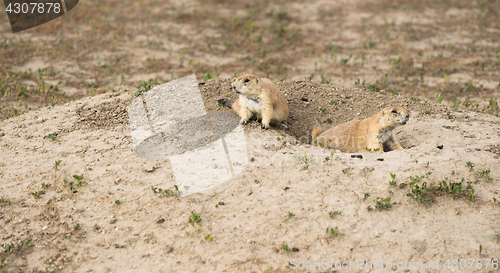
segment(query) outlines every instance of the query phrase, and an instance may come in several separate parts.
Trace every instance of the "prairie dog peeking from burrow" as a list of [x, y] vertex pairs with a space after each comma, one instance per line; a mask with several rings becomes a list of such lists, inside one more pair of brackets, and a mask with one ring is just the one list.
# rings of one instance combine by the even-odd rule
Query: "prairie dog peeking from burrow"
[[411, 115], [404, 108], [397, 106], [390, 106], [383, 109], [372, 117], [362, 120], [356, 120], [339, 124], [321, 133], [321, 123], [318, 119], [312, 132], [313, 142], [317, 145], [327, 148], [327, 147], [349, 153], [364, 152], [385, 152], [403, 148], [394, 137], [392, 132], [398, 125], [405, 125]]

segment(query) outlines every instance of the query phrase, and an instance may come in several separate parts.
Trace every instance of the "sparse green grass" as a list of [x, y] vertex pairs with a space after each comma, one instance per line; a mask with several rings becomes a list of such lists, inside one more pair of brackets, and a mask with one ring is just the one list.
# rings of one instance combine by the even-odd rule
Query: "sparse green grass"
[[326, 234], [333, 237], [337, 237], [339, 234], [339, 232], [338, 227], [334, 227], [336, 228], [327, 228], [326, 230]]
[[335, 215], [340, 215], [342, 212], [338, 210], [334, 211], [331, 211], [327, 213], [329, 214], [330, 218], [334, 218]]
[[199, 224], [202, 220], [199, 214], [196, 214], [194, 210], [192, 212], [191, 210], [191, 215], [188, 222], [193, 226], [196, 224]]
[[296, 215], [292, 212], [288, 211], [288, 212], [285, 216], [285, 218], [291, 218], [295, 216]]
[[298, 159], [307, 165], [305, 165], [300, 169], [302, 170], [306, 170], [308, 169], [310, 165], [308, 164], [311, 162], [311, 158], [307, 156], [306, 152], [305, 151], [304, 155], [294, 155], [294, 157]]
[[116, 204], [114, 205], [120, 205], [121, 203], [121, 201], [117, 199], [116, 199], [114, 203]]
[[62, 161], [63, 160], [59, 160], [55, 161], [54, 169], [56, 169], [57, 170], [59, 165]]
[[288, 245], [289, 244], [282, 244], [281, 247], [286, 253], [290, 253], [291, 251], [291, 250]]
[[277, 137], [277, 141], [281, 143], [283, 145], [281, 146], [286, 146], [287, 142], [285, 139], [285, 137]]
[[316, 74], [312, 73], [308, 76], [310, 77], [305, 77], [304, 79], [307, 83], [307, 81], [311, 82], [312, 80], [315, 76], [315, 75]]
[[390, 173], [392, 180], [388, 183], [391, 185], [395, 187], [397, 187], [397, 184], [395, 180], [396, 176], [396, 174], [394, 174]]
[[470, 162], [466, 162], [466, 166], [471, 170], [473, 170], [474, 166], [474, 164]]
[[213, 75], [218, 73], [213, 73], [212, 71], [208, 70], [203, 73], [205, 73], [204, 80], [206, 80], [215, 79], [215, 75]]
[[480, 177], [485, 177], [487, 182], [491, 182], [492, 180], [492, 179], [489, 175], [491, 171], [489, 170], [491, 169], [485, 169], [487, 170], [482, 170], [477, 172], [476, 174]]
[[295, 155], [294, 157], [307, 164], [308, 163], [310, 163], [311, 159], [309, 156], [308, 158], [306, 153], [305, 151], [304, 155]]
[[445, 97], [440, 95], [442, 94], [440, 92], [437, 96], [436, 102], [441, 103], [442, 103], [442, 101], [444, 98]]
[[379, 210], [388, 210], [393, 207], [392, 206], [390, 203], [391, 198], [390, 197], [384, 198], [378, 197], [372, 201], [376, 202], [375, 203], [375, 208]]
[[73, 175], [73, 179], [74, 178], [78, 180], [82, 179], [83, 177], [83, 175]]
[[205, 236], [205, 240], [209, 242], [212, 242], [213, 241], [213, 237], [209, 234]]
[[371, 194], [369, 193], [364, 193], [364, 195], [363, 199], [365, 200], [371, 196]]
[[439, 196], [445, 194], [451, 195], [454, 198], [459, 198], [463, 196], [467, 197], [471, 201], [475, 199], [474, 190], [473, 186], [470, 184], [465, 187], [463, 186], [464, 178], [462, 178], [461, 182], [448, 182], [446, 176], [445, 179], [437, 183], [433, 183], [429, 186], [427, 182], [425, 182], [420, 185], [416, 184], [419, 180], [414, 180], [408, 184], [410, 187], [410, 192], [406, 195], [414, 198], [422, 203], [432, 201], [431, 194]]
[[367, 89], [373, 92], [377, 92], [381, 90], [378, 84], [371, 84], [369, 85], [368, 85]]
[[138, 88], [136, 92], [133, 95], [137, 97], [140, 96], [145, 92], [149, 91], [153, 86], [153, 84], [157, 84], [159, 83], [152, 79], [148, 80], [150, 81], [144, 81], [140, 80], [139, 85], [136, 87]]
[[15, 248], [15, 246], [13, 242], [12, 242], [9, 244], [5, 243], [1, 244], [0, 245], [1, 246], [5, 249], [5, 252], [13, 252]]

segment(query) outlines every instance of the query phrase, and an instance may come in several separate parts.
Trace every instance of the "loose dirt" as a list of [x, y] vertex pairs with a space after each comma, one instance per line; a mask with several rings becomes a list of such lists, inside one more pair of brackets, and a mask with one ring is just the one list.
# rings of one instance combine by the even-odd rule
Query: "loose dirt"
[[[456, 260], [499, 258], [500, 246], [493, 236], [500, 225], [498, 214], [500, 207], [492, 199], [500, 199], [497, 148], [500, 138], [500, 118], [487, 114], [450, 108], [425, 100], [416, 101], [389, 93], [306, 82], [276, 81], [290, 104], [290, 117], [285, 123], [290, 131], [278, 126], [263, 131], [255, 120], [245, 127], [249, 163], [244, 171], [223, 184], [203, 192], [180, 197], [174, 186], [176, 182], [169, 160], [149, 160], [138, 157], [135, 153], [128, 125], [126, 107], [135, 97], [131, 91], [123, 91], [86, 98], [59, 106], [32, 111], [2, 122], [0, 133], [0, 189], [2, 201], [0, 205], [0, 233], [5, 244], [13, 243], [13, 249], [0, 255], [6, 259], [1, 268], [15, 273], [61, 269], [65, 272], [167, 271], [172, 272], [290, 272], [299, 265], [312, 267], [314, 262], [339, 263], [359, 260], [360, 265], [353, 272], [367, 272], [370, 265], [406, 263], [421, 267], [418, 272], [435, 272], [428, 263], [437, 261], [440, 269]], [[311, 130], [313, 118], [332, 119], [332, 126], [338, 122], [370, 116], [386, 105], [399, 105], [411, 110], [410, 122], [394, 131], [405, 150], [382, 153], [347, 154], [293, 142]], [[199, 81], [207, 112], [230, 111], [215, 104], [218, 98], [236, 98], [228, 88], [229, 80]], [[452, 194], [436, 186], [444, 181], [448, 184], [461, 183], [462, 189]], [[433, 186], [421, 195], [427, 202], [407, 195], [423, 185]], [[188, 222], [194, 213], [200, 215], [201, 221], [193, 225]], [[154, 193], [151, 186], [169, 190], [169, 194]], [[338, 226], [338, 236], [325, 232]], [[384, 199], [379, 208], [375, 201], [379, 197]], [[326, 271], [317, 267], [306, 272]], [[396, 186], [390, 185], [392, 172]], [[484, 272], [473, 267], [472, 272]]]

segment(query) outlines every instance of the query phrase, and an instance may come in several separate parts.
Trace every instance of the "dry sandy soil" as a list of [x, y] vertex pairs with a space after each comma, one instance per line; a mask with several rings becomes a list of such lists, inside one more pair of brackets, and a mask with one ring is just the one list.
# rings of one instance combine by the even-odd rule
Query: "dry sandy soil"
[[[369, 262], [373, 266], [411, 262], [410, 272], [447, 272], [457, 268], [452, 259], [462, 262], [462, 272], [498, 272], [485, 259], [500, 259], [500, 195], [499, 191], [500, 121], [498, 104], [500, 71], [500, 1], [461, 1], [281, 1], [95, 1], [82, 1], [70, 14], [32, 30], [11, 34], [6, 15], [0, 11], [0, 246], [0, 272], [207, 272], [290, 272], [314, 262]], [[253, 72], [273, 79], [288, 100], [290, 115], [284, 125], [262, 131], [257, 121], [244, 126], [249, 161], [241, 173], [212, 189], [181, 197], [170, 160], [143, 160], [135, 154], [127, 110], [137, 91], [195, 73], [207, 112], [231, 112], [216, 103], [219, 98], [237, 98], [229, 89], [230, 79], [236, 73]], [[326, 128], [342, 122], [369, 117], [388, 105], [404, 106], [411, 114], [410, 122], [394, 131], [405, 150], [382, 153], [341, 154], [307, 144], [314, 120], [318, 117]], [[407, 269], [375, 269], [365, 264], [336, 272], [403, 272]], [[297, 270], [301, 272], [333, 272], [324, 268]], [[151, 187], [169, 189], [169, 195], [154, 192]], [[194, 213], [202, 220], [190, 225]]]
[[[130, 271], [159, 272], [291, 272], [300, 263], [329, 261], [333, 263], [361, 259], [371, 262], [423, 264], [418, 272], [442, 272], [446, 260], [461, 259], [499, 259], [500, 245], [493, 235], [500, 226], [500, 205], [492, 201], [494, 197], [500, 200], [498, 166], [500, 131], [500, 117], [450, 108], [425, 100], [416, 101], [384, 91], [376, 92], [316, 83], [277, 81], [290, 105], [289, 132], [278, 127], [263, 131], [255, 121], [245, 127], [249, 163], [241, 173], [221, 185], [203, 192], [181, 197], [173, 187], [176, 183], [169, 160], [146, 160], [135, 155], [128, 122], [127, 107], [135, 97], [133, 92], [119, 92], [86, 98], [59, 106], [32, 111], [2, 122], [0, 134], [1, 169], [0, 173], [2, 200], [0, 214], [2, 241], [14, 244], [12, 251], [1, 254], [7, 258], [2, 266], [6, 272], [34, 272], [58, 269], [68, 272], [115, 272]], [[369, 117], [385, 105], [402, 105], [412, 112], [410, 122], [394, 131], [405, 150], [382, 153], [362, 153], [362, 158], [296, 142], [314, 116], [322, 117], [318, 110], [326, 100], [336, 100], [339, 108], [330, 114], [333, 124], [346, 120]], [[229, 89], [230, 80], [209, 80], [200, 84], [207, 111], [228, 111], [215, 103], [218, 98], [234, 96]], [[447, 190], [434, 188], [441, 181], [461, 184], [463, 188], [452, 194]], [[421, 193], [422, 201], [408, 194], [424, 184], [432, 187]], [[171, 195], [154, 194], [151, 186], [170, 190]], [[193, 211], [202, 218], [193, 226], [189, 222]], [[374, 200], [378, 197], [391, 199], [379, 208]], [[439, 270], [424, 269], [438, 259]], [[326, 233], [327, 229], [338, 227], [338, 236]], [[367, 272], [364, 264], [351, 272]], [[317, 267], [306, 272], [331, 272]], [[395, 175], [396, 186], [390, 185], [391, 173]], [[494, 272], [489, 268], [469, 272]], [[304, 93], [308, 94], [308, 102], [303, 101]], [[385, 268], [376, 272], [394, 272]], [[491, 169], [488, 175], [477, 174]]]

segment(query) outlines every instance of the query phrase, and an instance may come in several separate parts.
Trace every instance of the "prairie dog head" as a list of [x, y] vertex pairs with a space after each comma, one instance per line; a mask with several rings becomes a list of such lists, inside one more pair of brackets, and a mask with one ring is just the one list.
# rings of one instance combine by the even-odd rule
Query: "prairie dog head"
[[232, 87], [233, 91], [238, 94], [249, 97], [253, 97], [257, 96], [261, 94], [262, 86], [261, 88], [262, 82], [262, 81], [260, 77], [256, 75], [250, 74], [244, 74], [244, 75], [237, 76], [232, 85]]
[[409, 112], [404, 109], [404, 108], [397, 106], [390, 106], [381, 110], [379, 124], [384, 128], [394, 128], [399, 125], [405, 125], [407, 121], [408, 121], [410, 116]]

